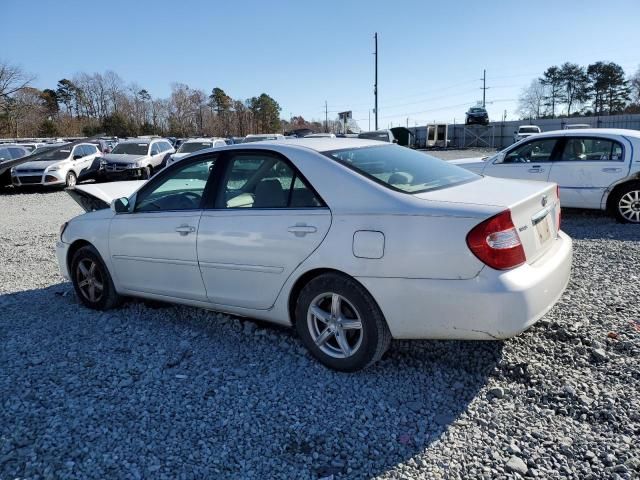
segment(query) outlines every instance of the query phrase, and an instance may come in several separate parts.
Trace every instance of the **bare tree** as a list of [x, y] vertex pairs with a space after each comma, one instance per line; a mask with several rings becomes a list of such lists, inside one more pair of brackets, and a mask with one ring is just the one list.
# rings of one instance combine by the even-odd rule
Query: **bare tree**
[[35, 76], [26, 73], [18, 66], [7, 63], [9, 62], [0, 61], [0, 101], [28, 86], [35, 78]]
[[547, 89], [540, 79], [534, 79], [528, 87], [524, 87], [519, 98], [518, 112], [522, 118], [537, 119], [542, 116], [546, 100], [548, 98]]

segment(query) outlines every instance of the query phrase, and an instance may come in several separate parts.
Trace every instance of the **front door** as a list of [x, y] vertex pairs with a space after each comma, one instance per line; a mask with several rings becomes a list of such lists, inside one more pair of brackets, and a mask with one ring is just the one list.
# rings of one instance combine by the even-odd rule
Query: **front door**
[[254, 151], [232, 154], [228, 157], [226, 170], [213, 209], [203, 210], [198, 236], [198, 257], [209, 300], [215, 304], [257, 309], [268, 309], [273, 305], [284, 283], [291, 274], [320, 244], [328, 231], [331, 221], [330, 211], [298, 171], [283, 157], [268, 152]]
[[556, 138], [543, 138], [536, 140], [532, 140], [507, 151], [504, 155], [497, 156], [496, 160], [487, 163], [482, 173], [489, 176], [505, 178], [545, 181], [548, 179], [551, 164], [550, 161], [556, 155], [558, 142]]
[[579, 135], [566, 138], [561, 155], [552, 164], [549, 180], [557, 183], [560, 187], [561, 206], [599, 209], [605, 190], [611, 185], [628, 174], [631, 148], [627, 145], [627, 158], [625, 159], [625, 149], [622, 142], [609, 138], [597, 136], [593, 137]]
[[110, 229], [110, 250], [113, 268], [119, 284], [133, 292], [149, 293], [173, 297], [206, 301], [206, 293], [197, 260], [197, 237], [206, 185], [215, 161], [211, 156], [182, 163], [159, 174], [139, 191], [135, 198], [135, 204], [131, 213], [117, 214], [112, 221]]

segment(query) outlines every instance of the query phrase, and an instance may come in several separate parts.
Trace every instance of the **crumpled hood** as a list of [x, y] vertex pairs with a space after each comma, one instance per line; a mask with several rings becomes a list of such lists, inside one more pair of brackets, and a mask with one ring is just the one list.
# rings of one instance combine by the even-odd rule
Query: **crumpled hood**
[[191, 154], [192, 153], [175, 153], [171, 155], [172, 159], [177, 160], [179, 160]]
[[129, 197], [146, 183], [146, 180], [127, 181], [76, 185], [74, 188], [65, 190], [86, 212], [108, 208], [114, 199], [125, 197]]
[[143, 159], [147, 157], [146, 155], [119, 154], [106, 154], [101, 157], [106, 161], [110, 163], [129, 164]]
[[43, 170], [47, 168], [52, 166], [57, 165], [65, 161], [64, 159], [60, 161], [29, 161], [20, 165], [16, 167], [16, 171], [27, 170]]

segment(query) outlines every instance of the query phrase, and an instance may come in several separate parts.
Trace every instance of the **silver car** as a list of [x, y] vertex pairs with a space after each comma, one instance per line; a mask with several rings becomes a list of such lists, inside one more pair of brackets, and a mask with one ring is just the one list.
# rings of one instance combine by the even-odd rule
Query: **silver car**
[[61, 146], [42, 153], [38, 158], [15, 167], [11, 171], [12, 184], [17, 187], [34, 185], [74, 187], [78, 181], [86, 180], [95, 176], [100, 167], [99, 152], [95, 145], [87, 143], [80, 143], [75, 145]]

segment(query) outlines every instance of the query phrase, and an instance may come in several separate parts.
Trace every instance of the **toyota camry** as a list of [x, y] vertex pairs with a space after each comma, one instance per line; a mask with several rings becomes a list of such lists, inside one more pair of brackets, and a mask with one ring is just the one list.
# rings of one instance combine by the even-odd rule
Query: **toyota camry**
[[526, 330], [548, 311], [560, 297], [570, 278], [572, 240], [560, 230], [560, 203], [556, 184], [485, 177], [420, 152], [396, 145], [361, 139], [310, 138], [235, 145], [200, 151], [160, 171], [148, 181], [82, 185], [69, 192], [89, 211], [62, 225], [56, 252], [62, 274], [71, 281], [83, 306], [100, 310], [114, 308], [127, 296], [179, 303], [293, 326], [312, 355], [328, 367], [344, 371], [359, 370], [379, 360], [393, 339], [505, 339]]

